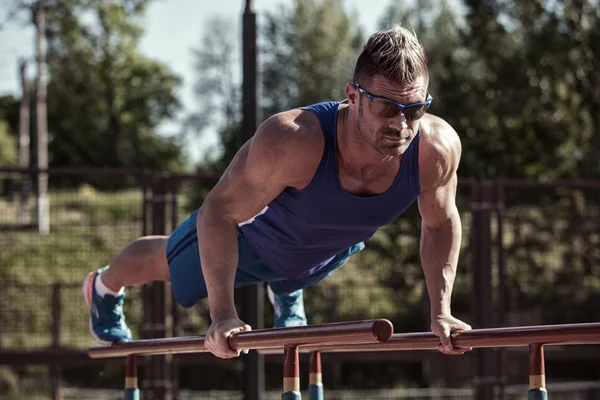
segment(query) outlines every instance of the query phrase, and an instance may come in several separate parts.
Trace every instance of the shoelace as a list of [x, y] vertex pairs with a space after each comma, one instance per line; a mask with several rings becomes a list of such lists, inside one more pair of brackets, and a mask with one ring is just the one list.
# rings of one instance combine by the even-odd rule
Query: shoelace
[[120, 322], [123, 317], [122, 309], [123, 311], [123, 298], [113, 298], [106, 296], [97, 306], [99, 310], [98, 311], [111, 322]]

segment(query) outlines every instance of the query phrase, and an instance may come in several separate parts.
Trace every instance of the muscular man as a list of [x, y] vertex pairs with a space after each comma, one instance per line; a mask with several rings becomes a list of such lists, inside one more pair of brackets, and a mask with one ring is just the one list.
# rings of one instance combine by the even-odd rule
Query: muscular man
[[200, 208], [179, 225], [170, 236], [141, 237], [124, 248], [108, 266], [90, 273], [83, 283], [87, 303], [91, 306], [90, 331], [97, 340], [107, 342], [131, 340], [131, 335], [122, 312], [124, 287], [158, 280], [171, 281], [175, 297], [181, 306], [190, 307], [202, 298], [208, 297], [212, 322], [207, 334], [206, 345], [215, 356], [226, 358], [240, 355], [228, 347], [227, 338], [230, 334], [252, 328], [239, 319], [234, 303], [234, 287], [266, 282], [275, 308], [275, 327], [306, 324], [301, 290], [322, 280], [347, 261], [350, 256], [364, 248], [364, 244], [380, 227], [395, 221], [416, 199], [422, 219], [420, 254], [430, 300], [431, 329], [441, 340], [440, 352], [461, 355], [466, 349], [452, 348], [450, 332], [472, 328], [451, 315], [451, 297], [461, 242], [461, 223], [455, 200], [461, 145], [456, 132], [445, 121], [425, 112], [432, 100], [428, 92], [428, 72], [423, 48], [415, 36], [403, 27], [373, 33], [356, 62], [353, 81], [346, 85], [346, 100], [339, 102], [323, 102], [273, 115], [261, 124], [253, 138], [242, 147]]

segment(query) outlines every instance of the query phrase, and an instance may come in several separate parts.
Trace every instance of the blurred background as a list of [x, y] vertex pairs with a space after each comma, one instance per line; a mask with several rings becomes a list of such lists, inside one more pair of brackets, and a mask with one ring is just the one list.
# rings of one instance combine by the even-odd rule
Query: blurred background
[[[325, 100], [341, 100], [363, 42], [374, 30], [400, 23], [418, 33], [429, 59], [433, 102], [430, 112], [447, 120], [459, 132], [463, 147], [458, 199], [465, 234], [453, 299], [453, 313], [476, 328], [591, 322], [600, 322], [600, 5], [595, 0], [417, 0], [368, 2], [359, 0], [174, 0], [0, 0], [0, 399], [105, 399], [122, 397], [124, 366], [121, 360], [88, 360], [85, 350], [92, 342], [87, 331], [87, 309], [80, 291], [85, 273], [108, 263], [125, 244], [143, 234], [167, 234], [199, 205], [242, 143], [250, 137], [255, 126], [274, 112]], [[522, 399], [528, 388], [527, 348], [475, 350], [458, 358], [425, 351], [322, 356], [327, 399]], [[325, 281], [305, 293], [309, 323], [389, 318], [398, 332], [427, 332], [429, 328], [427, 299], [418, 253], [420, 222], [416, 203], [400, 220], [379, 230], [363, 252]], [[251, 355], [225, 361], [206, 355], [145, 358], [139, 365], [143, 399], [275, 399], [281, 397], [281, 357]], [[206, 300], [186, 311], [173, 303], [169, 286], [159, 283], [127, 291], [126, 314], [136, 338], [204, 334], [209, 324]], [[546, 348], [546, 373], [551, 399], [600, 399], [600, 352], [596, 346], [554, 346]], [[272, 310], [261, 288], [236, 291], [240, 310], [256, 327], [272, 325]], [[308, 383], [307, 360], [302, 358], [302, 388]]]

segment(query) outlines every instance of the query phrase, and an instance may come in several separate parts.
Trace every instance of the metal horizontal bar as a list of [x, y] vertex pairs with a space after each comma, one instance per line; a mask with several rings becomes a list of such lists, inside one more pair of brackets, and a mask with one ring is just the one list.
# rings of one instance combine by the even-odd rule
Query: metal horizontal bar
[[91, 166], [38, 168], [36, 167], [14, 167], [0, 166], [0, 173], [5, 174], [22, 174], [31, 175], [40, 173], [55, 176], [67, 177], [82, 176], [134, 176], [144, 178], [163, 178], [184, 179], [218, 181], [221, 175], [217, 173], [179, 173], [136, 168], [120, 168]]
[[[282, 347], [287, 344], [300, 345], [329, 345], [355, 343], [382, 342], [388, 340], [393, 334], [393, 326], [390, 321], [383, 319], [371, 320], [321, 324], [287, 328], [267, 329], [236, 333], [230, 336], [229, 341], [230, 347], [235, 350], [252, 349], [264, 349]], [[192, 336], [190, 337], [168, 338], [139, 340], [128, 342], [94, 346], [88, 349], [88, 355], [92, 358], [124, 357], [130, 355], [146, 355], [196, 353], [207, 351], [205, 344], [205, 336]]]
[[[531, 344], [600, 344], [600, 323], [584, 323], [580, 324], [549, 325], [478, 329], [454, 333], [451, 338], [455, 346], [462, 348], [470, 348], [527, 346]], [[373, 351], [424, 350], [435, 350], [440, 343], [439, 338], [432, 333], [407, 333], [405, 334], [394, 334], [386, 343], [377, 343], [326, 345], [302, 346], [299, 351], [306, 352], [318, 350], [324, 352], [350, 352]], [[258, 351], [263, 354], [270, 354], [281, 353], [280, 349], [266, 349]]]

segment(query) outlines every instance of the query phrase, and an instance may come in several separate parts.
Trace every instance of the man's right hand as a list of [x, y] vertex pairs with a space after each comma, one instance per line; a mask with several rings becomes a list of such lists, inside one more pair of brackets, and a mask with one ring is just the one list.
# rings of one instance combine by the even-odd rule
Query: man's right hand
[[[237, 316], [228, 316], [230, 317], [214, 318], [207, 332], [205, 340], [205, 346], [211, 353], [220, 358], [231, 358], [239, 356], [242, 351], [237, 351], [230, 348], [228, 343], [228, 339], [231, 334], [244, 331], [251, 331], [252, 329], [249, 325], [240, 320]], [[246, 355], [249, 350], [243, 350]]]

